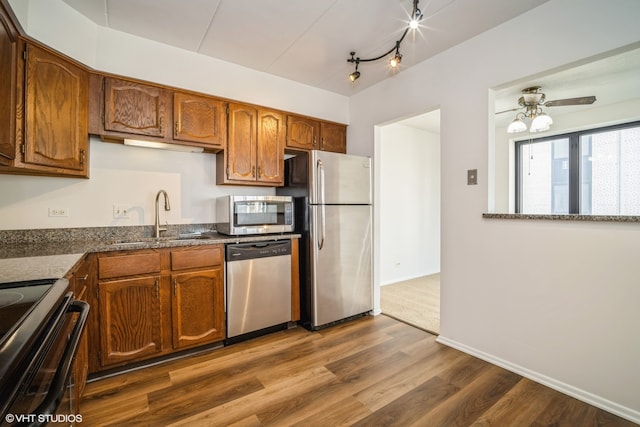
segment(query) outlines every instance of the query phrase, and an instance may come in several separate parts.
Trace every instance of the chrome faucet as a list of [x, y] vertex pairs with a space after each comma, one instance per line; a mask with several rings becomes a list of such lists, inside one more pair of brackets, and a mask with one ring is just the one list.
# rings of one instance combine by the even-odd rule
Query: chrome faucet
[[164, 211], [170, 211], [170, 203], [168, 193], [164, 190], [159, 190], [156, 196], [155, 201], [155, 237], [158, 238], [160, 237], [160, 232], [168, 230], [165, 228], [161, 228], [159, 220], [159, 199], [161, 194], [165, 195], [164, 196]]

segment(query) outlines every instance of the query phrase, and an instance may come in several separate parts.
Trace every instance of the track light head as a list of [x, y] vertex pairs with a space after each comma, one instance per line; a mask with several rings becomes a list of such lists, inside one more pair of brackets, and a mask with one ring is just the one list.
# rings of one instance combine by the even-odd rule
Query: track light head
[[358, 66], [360, 62], [370, 62], [379, 60], [386, 57], [396, 51], [393, 57], [389, 59], [389, 66], [394, 69], [398, 67], [402, 60], [402, 56], [399, 51], [402, 42], [410, 29], [417, 29], [420, 21], [424, 16], [418, 7], [419, 0], [413, 0], [413, 7], [410, 21], [404, 31], [402, 35], [395, 43], [393, 48], [379, 56], [371, 58], [362, 59], [355, 56], [357, 54], [354, 51], [350, 52], [351, 58], [347, 59], [347, 62], [356, 64], [355, 71], [349, 74], [349, 78], [353, 83], [360, 77], [360, 73], [358, 70]]

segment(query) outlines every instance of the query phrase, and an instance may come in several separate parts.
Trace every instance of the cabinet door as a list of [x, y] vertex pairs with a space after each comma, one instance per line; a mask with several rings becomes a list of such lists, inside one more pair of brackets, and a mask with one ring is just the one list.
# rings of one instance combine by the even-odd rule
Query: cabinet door
[[284, 118], [282, 114], [274, 111], [260, 109], [258, 113], [257, 160], [257, 177], [258, 181], [270, 183], [274, 185], [284, 185], [284, 159], [285, 137], [285, 129]]
[[35, 46], [27, 45], [25, 118], [24, 163], [49, 167], [80, 171], [78, 174], [86, 176], [88, 168], [88, 72], [61, 58]]
[[257, 113], [255, 109], [251, 107], [239, 104], [229, 104], [229, 109], [228, 120], [229, 120], [227, 148], [225, 153], [226, 159], [226, 165], [227, 179], [235, 181], [256, 181], [256, 125]]
[[174, 93], [173, 113], [174, 115], [174, 140], [193, 142], [198, 142], [222, 148], [226, 137], [226, 106], [223, 101], [213, 98], [183, 93]]
[[[89, 369], [89, 334], [91, 326], [91, 322], [88, 318], [79, 346], [74, 364], [73, 376], [74, 390], [74, 397], [76, 402], [76, 406], [79, 407], [82, 394], [83, 394]], [[95, 255], [89, 254], [83, 261], [74, 274], [71, 281], [73, 285], [75, 299], [88, 302], [88, 295], [91, 289], [95, 289], [96, 269]]]
[[173, 343], [174, 350], [222, 340], [225, 336], [224, 309], [224, 295], [222, 267], [208, 270], [194, 272], [174, 274], [171, 276], [172, 288], [172, 309]]
[[16, 96], [15, 92], [16, 84], [17, 38], [17, 33], [13, 27], [8, 16], [4, 13], [4, 9], [0, 6], [0, 163], [4, 163], [15, 158], [15, 118]]
[[320, 123], [319, 121], [303, 117], [290, 115], [287, 118], [287, 135], [286, 146], [290, 148], [296, 148], [308, 150], [319, 149]]
[[111, 78], [105, 78], [104, 82], [104, 127], [106, 131], [111, 131], [142, 135], [161, 137], [166, 137], [168, 94], [164, 89], [152, 86]]
[[321, 142], [320, 149], [324, 151], [329, 151], [341, 153], [346, 153], [346, 126], [338, 124], [323, 122], [321, 122]]
[[138, 278], [128, 279], [99, 283], [99, 302], [101, 346], [101, 362], [102, 366], [133, 360], [158, 353], [162, 350], [161, 335], [161, 317], [159, 289], [159, 276], [148, 276]]

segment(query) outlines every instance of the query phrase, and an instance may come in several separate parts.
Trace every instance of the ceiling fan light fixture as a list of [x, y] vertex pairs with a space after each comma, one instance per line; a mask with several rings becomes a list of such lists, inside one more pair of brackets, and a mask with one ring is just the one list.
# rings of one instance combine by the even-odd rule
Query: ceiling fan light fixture
[[553, 122], [552, 118], [545, 113], [541, 112], [534, 118], [531, 124], [530, 129], [531, 132], [540, 132], [549, 130], [551, 125]]
[[527, 130], [527, 126], [524, 121], [520, 118], [516, 117], [509, 125], [507, 131], [509, 133], [516, 133], [523, 132]]

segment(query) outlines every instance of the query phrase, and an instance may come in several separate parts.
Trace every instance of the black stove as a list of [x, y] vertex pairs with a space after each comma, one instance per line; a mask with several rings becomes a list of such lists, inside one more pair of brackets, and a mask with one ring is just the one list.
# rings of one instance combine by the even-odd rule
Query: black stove
[[42, 279], [24, 282], [10, 283], [4, 283], [0, 284], [0, 343], [6, 335], [17, 328], [21, 321], [37, 304], [40, 300], [53, 285], [57, 281], [54, 279]]
[[29, 425], [46, 425], [52, 415], [58, 411], [65, 396], [69, 395], [70, 374], [74, 358], [89, 308], [87, 304], [73, 299], [73, 293], [69, 291], [69, 282], [65, 279], [44, 279], [22, 282], [0, 283], [0, 425], [21, 425], [27, 421]]

